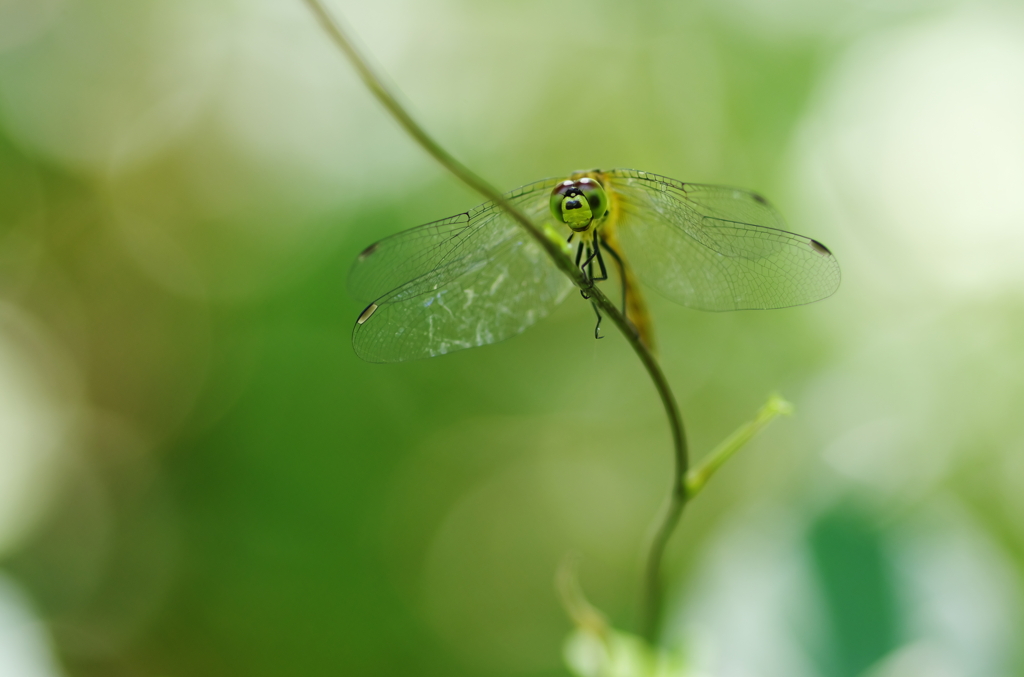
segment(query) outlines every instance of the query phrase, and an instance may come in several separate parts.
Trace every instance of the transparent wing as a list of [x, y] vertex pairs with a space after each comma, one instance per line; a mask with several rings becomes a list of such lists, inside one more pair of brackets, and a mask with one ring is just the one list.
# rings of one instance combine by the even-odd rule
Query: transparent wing
[[[435, 356], [471, 347], [493, 343], [517, 334], [548, 314], [574, 287], [524, 229], [493, 203], [485, 203], [469, 212], [392, 236], [364, 252], [350, 274], [350, 285], [356, 293], [378, 295], [360, 317], [353, 331], [353, 346], [359, 357], [372, 362], [394, 362]], [[547, 217], [549, 191], [557, 179], [528, 185], [508, 196], [536, 222]]]
[[840, 269], [832, 253], [816, 240], [784, 231], [782, 219], [761, 195], [733, 188], [685, 183], [665, 177], [633, 170], [621, 169], [609, 171], [610, 186], [622, 207], [616, 233], [639, 278], [673, 301], [689, 307], [714, 311], [780, 308], [809, 303], [832, 295], [840, 284]]
[[[403, 231], [372, 244], [360, 254], [350, 270], [348, 284], [350, 294], [362, 303], [374, 301], [395, 288], [472, 253], [474, 248], [478, 249], [492, 246], [506, 234], [510, 224], [491, 225], [493, 221], [505, 218], [504, 213], [489, 201], [469, 211]], [[523, 208], [543, 196], [545, 209], [548, 193], [560, 179], [545, 179], [521, 187], [505, 194], [505, 198], [518, 207]]]

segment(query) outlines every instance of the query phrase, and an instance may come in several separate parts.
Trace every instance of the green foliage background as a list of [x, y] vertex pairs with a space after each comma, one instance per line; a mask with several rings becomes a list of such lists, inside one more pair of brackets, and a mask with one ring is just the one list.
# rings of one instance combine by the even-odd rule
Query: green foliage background
[[[642, 542], [669, 483], [670, 439], [658, 399], [629, 348], [614, 332], [595, 342], [591, 309], [573, 297], [548, 320], [509, 342], [418, 363], [369, 366], [352, 355], [348, 335], [360, 308], [344, 293], [348, 265], [363, 247], [386, 234], [468, 209], [479, 200], [430, 161], [373, 102], [299, 0], [15, 0], [0, 4], [0, 477], [0, 584], [1, 606], [42, 621], [40, 675], [562, 675], [561, 645], [570, 628], [551, 581], [565, 552], [580, 553], [582, 587], [620, 628], [636, 623]], [[752, 415], [770, 391], [780, 390], [797, 408], [724, 469], [688, 512], [669, 552], [670, 596], [665, 640], [708, 675], [897, 674], [1022, 675], [1019, 650], [1024, 513], [1024, 333], [1020, 178], [1024, 178], [1024, 16], [1014, 4], [942, 1], [610, 2], [439, 0], [333, 3], [440, 142], [503, 189], [585, 167], [632, 167], [685, 180], [747, 187], [771, 197], [796, 231], [826, 242], [844, 267], [839, 294], [812, 306], [764, 313], [700, 314], [650, 296], [662, 361], [678, 396], [697, 457]], [[0, 646], [15, 652], [30, 642], [0, 626]]]

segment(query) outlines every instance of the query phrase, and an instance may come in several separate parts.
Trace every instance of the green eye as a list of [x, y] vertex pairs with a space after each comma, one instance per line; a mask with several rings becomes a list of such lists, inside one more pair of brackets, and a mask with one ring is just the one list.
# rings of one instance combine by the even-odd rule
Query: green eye
[[553, 189], [550, 199], [550, 207], [553, 214], [558, 220], [568, 225], [575, 231], [586, 230], [593, 219], [602, 217], [607, 209], [607, 196], [600, 184], [595, 180], [585, 177], [576, 181], [570, 180], [563, 181]]
[[607, 210], [608, 202], [606, 193], [600, 183], [591, 178], [585, 177], [577, 181], [578, 188], [582, 191], [588, 202], [591, 210], [595, 218], [599, 218], [603, 216]]
[[550, 197], [550, 208], [553, 215], [560, 221], [564, 223], [565, 219], [563, 213], [563, 202], [566, 197], [570, 197], [570, 192], [574, 194], [577, 192], [575, 182], [570, 180], [565, 180], [556, 186], [553, 190]]

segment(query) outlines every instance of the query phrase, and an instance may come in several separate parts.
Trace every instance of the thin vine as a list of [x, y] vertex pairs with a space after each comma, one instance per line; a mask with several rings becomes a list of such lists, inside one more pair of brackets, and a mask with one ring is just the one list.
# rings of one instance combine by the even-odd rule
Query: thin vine
[[666, 545], [682, 513], [688, 498], [686, 481], [689, 465], [688, 449], [683, 421], [676, 400], [662, 371], [651, 351], [643, 344], [622, 312], [574, 263], [559, 240], [548, 236], [521, 211], [507, 201], [500, 192], [446, 151], [412, 118], [355, 46], [340, 23], [319, 0], [305, 0], [325, 30], [353, 65], [366, 86], [403, 128], [434, 158], [464, 184], [503, 209], [519, 223], [549, 255], [557, 267], [609, 317], [626, 339], [646, 369], [663, 404], [672, 433], [674, 453], [673, 481], [668, 501], [650, 541], [645, 568], [644, 598], [642, 610], [642, 634], [653, 643], [656, 635], [661, 601], [661, 563]]

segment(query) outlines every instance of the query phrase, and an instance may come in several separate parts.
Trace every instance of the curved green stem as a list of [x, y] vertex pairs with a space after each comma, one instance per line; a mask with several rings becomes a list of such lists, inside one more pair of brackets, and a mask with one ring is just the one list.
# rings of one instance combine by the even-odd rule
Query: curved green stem
[[451, 155], [428, 135], [397, 100], [359, 52], [338, 21], [329, 13], [320, 0], [305, 0], [324, 28], [354, 66], [367, 87], [398, 122], [428, 153], [466, 185], [505, 210], [541, 245], [560, 269], [612, 320], [641, 360], [651, 379], [663, 404], [671, 429], [675, 454], [673, 486], [668, 510], [663, 518], [650, 547], [646, 569], [644, 627], [648, 639], [653, 639], [658, 615], [660, 591], [660, 560], [666, 544], [685, 504], [686, 492], [685, 478], [689, 467], [688, 450], [682, 418], [673, 394], [661, 369], [650, 350], [643, 344], [620, 309], [595, 285], [582, 272], [565, 252], [563, 243], [548, 236], [523, 213], [507, 201], [499, 191]]
[[656, 642], [658, 624], [661, 614], [662, 591], [661, 564], [666, 546], [679, 520], [688, 499], [684, 483], [676, 477], [670, 494], [650, 540], [645, 568], [644, 602], [641, 619], [641, 633], [653, 646]]
[[653, 641], [660, 615], [661, 588], [660, 565], [664, 550], [687, 502], [699, 494], [703, 489], [712, 475], [741, 448], [778, 416], [792, 414], [793, 405], [778, 395], [773, 394], [752, 420], [742, 425], [705, 457], [696, 467], [683, 471], [681, 481], [674, 485], [650, 544], [650, 552], [647, 562], [645, 600], [643, 635]]

